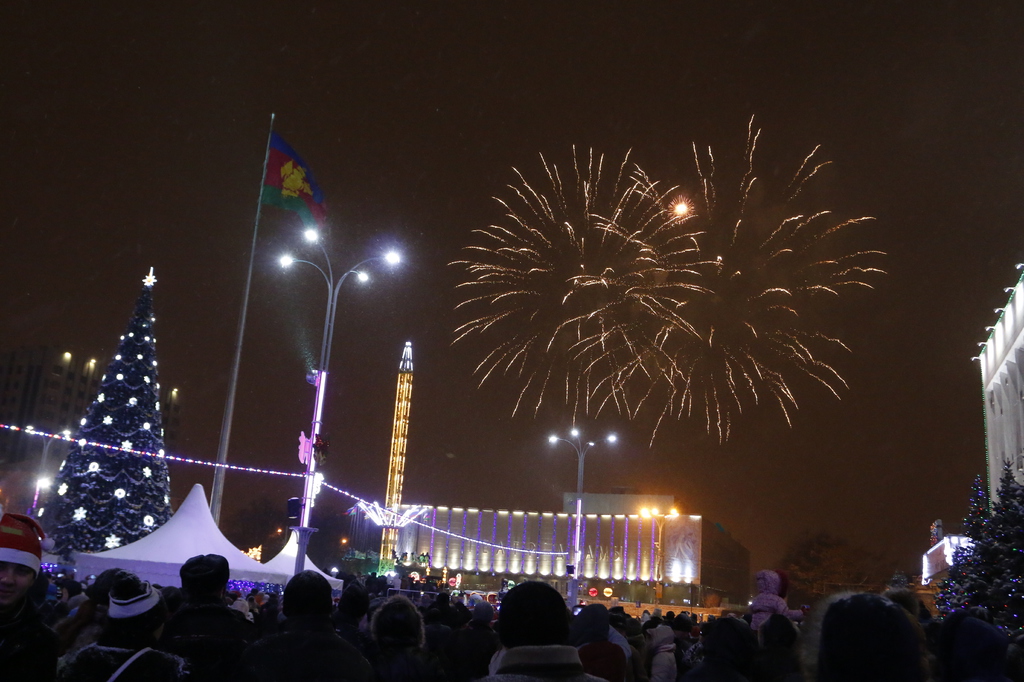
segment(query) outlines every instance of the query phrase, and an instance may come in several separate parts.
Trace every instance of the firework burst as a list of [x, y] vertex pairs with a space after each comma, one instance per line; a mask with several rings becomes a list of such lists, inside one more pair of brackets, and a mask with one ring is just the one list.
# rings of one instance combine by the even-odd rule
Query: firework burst
[[579, 414], [595, 416], [608, 408], [632, 418], [645, 411], [655, 417], [651, 440], [665, 417], [702, 417], [710, 434], [727, 439], [734, 419], [746, 407], [769, 399], [779, 405], [787, 420], [796, 402], [787, 380], [793, 373], [811, 377], [835, 393], [845, 384], [835, 370], [816, 355], [819, 348], [845, 345], [817, 330], [800, 313], [805, 306], [852, 286], [868, 286], [865, 276], [879, 271], [863, 263], [873, 252], [835, 253], [839, 235], [867, 219], [835, 220], [828, 211], [800, 212], [792, 210], [807, 183], [822, 166], [809, 154], [777, 202], [767, 201], [753, 169], [758, 132], [749, 129], [744, 170], [733, 197], [716, 189], [713, 156], [693, 151], [699, 195], [691, 199], [674, 187], [662, 188], [627, 159], [611, 164], [602, 155], [573, 153], [572, 171], [567, 175], [541, 157], [544, 181], [538, 190], [519, 172], [507, 198], [497, 198], [505, 210], [505, 221], [474, 232], [479, 238], [455, 264], [465, 268], [464, 300], [459, 304], [472, 318], [456, 330], [456, 341], [479, 335], [491, 349], [476, 366], [482, 384], [498, 375], [510, 376], [520, 387], [514, 412], [527, 407], [535, 412], [545, 400], [559, 400]]

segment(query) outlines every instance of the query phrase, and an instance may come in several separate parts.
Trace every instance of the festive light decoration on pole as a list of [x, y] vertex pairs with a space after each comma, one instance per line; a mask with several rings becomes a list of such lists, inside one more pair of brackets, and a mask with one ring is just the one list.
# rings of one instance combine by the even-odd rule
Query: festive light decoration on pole
[[368, 502], [360, 500], [356, 505], [366, 516], [378, 526], [398, 529], [403, 528], [411, 523], [430, 508], [416, 505], [409, 506], [403, 511], [398, 511], [397, 507], [381, 507], [375, 502]]
[[[401, 503], [407, 445], [413, 376], [413, 370], [411, 342], [406, 342], [400, 363], [397, 384], [393, 426], [385, 504], [388, 509], [397, 510]], [[385, 522], [382, 533], [378, 574], [385, 574], [394, 568], [394, 557], [399, 527]]]
[[136, 304], [134, 314], [118, 346], [118, 351], [102, 378], [99, 393], [82, 421], [74, 438], [62, 437], [73, 442], [57, 476], [57, 527], [54, 533], [57, 551], [66, 557], [73, 551], [94, 552], [132, 542], [148, 534], [170, 518], [169, 476], [166, 461], [145, 453], [163, 450], [162, 429], [151, 425], [161, 423], [152, 298], [152, 289], [156, 281], [151, 268]]

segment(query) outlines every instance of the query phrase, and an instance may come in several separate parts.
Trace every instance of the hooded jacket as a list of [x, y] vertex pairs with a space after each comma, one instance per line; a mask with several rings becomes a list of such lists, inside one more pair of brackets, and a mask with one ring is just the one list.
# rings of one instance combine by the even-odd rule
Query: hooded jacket
[[762, 624], [773, 614], [781, 614], [793, 620], [801, 620], [803, 616], [802, 610], [789, 610], [785, 600], [780, 596], [782, 584], [779, 574], [770, 570], [762, 570], [757, 573], [755, 577], [758, 594], [751, 603], [750, 609], [752, 614], [751, 627], [755, 630], [759, 630]]
[[675, 638], [673, 630], [668, 625], [660, 625], [649, 631], [651, 640], [649, 650], [653, 655], [651, 659], [650, 676], [650, 682], [675, 682], [677, 674], [677, 670], [674, 653], [675, 649]]

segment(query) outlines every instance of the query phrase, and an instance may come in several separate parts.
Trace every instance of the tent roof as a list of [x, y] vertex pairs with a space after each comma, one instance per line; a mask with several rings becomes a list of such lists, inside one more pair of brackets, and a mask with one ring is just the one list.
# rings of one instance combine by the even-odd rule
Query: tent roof
[[[298, 550], [298, 539], [296, 531], [292, 531], [284, 548], [273, 558], [262, 565], [277, 572], [293, 573]], [[344, 584], [342, 580], [331, 577], [316, 566], [306, 554], [304, 566], [304, 570], [311, 570], [320, 574], [326, 578], [333, 588], [338, 590], [343, 589]]]
[[92, 554], [76, 553], [74, 559], [79, 572], [98, 573], [109, 568], [121, 568], [134, 572], [142, 578], [165, 586], [169, 585], [180, 586], [179, 568], [191, 557], [203, 554], [219, 554], [228, 559], [231, 579], [270, 583], [285, 584], [292, 575], [292, 568], [282, 571], [249, 558], [231, 543], [219, 530], [208, 507], [203, 487], [197, 483], [168, 522], [145, 537], [122, 547]]

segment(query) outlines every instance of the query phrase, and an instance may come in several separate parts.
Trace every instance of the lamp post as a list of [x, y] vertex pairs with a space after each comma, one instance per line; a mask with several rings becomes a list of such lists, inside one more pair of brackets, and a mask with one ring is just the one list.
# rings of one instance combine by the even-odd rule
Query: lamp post
[[318, 245], [324, 257], [326, 269], [308, 260], [297, 259], [287, 255], [281, 257], [280, 264], [285, 268], [297, 262], [310, 265], [319, 271], [327, 284], [328, 294], [321, 349], [317, 369], [308, 379], [316, 388], [313, 417], [309, 442], [309, 449], [306, 453], [306, 469], [301, 507], [300, 525], [294, 528], [298, 536], [298, 549], [295, 566], [296, 575], [304, 569], [304, 561], [309, 538], [316, 529], [309, 527], [310, 516], [317, 487], [315, 446], [322, 431], [323, 412], [331, 350], [334, 335], [336, 310], [341, 287], [349, 276], [354, 274], [361, 283], [369, 279], [367, 274], [358, 268], [375, 261], [384, 260], [392, 266], [400, 262], [400, 256], [394, 251], [381, 256], [368, 258], [351, 267], [335, 279], [330, 257], [320, 240], [317, 231], [309, 228], [303, 232], [306, 241]]
[[[42, 490], [48, 490], [52, 483], [52, 477], [47, 470], [49, 449], [56, 440], [70, 441], [70, 430], [65, 429], [61, 433], [61, 439], [55, 436], [47, 437], [42, 449], [39, 465], [37, 471], [37, 477], [32, 505], [29, 511], [30, 516], [37, 517], [37, 510], [40, 494]], [[29, 426], [25, 431], [34, 432], [33, 427]]]
[[[582, 441], [579, 430], [574, 427], [569, 432], [570, 438], [565, 438], [554, 435], [549, 436], [548, 440], [552, 445], [562, 442], [569, 444], [576, 453], [578, 463], [577, 480], [575, 522], [575, 528], [573, 536], [573, 543], [572, 565], [566, 568], [569, 573], [568, 590], [567, 598], [571, 601], [571, 605], [575, 605], [578, 598], [578, 581], [580, 553], [580, 542], [582, 507], [582, 499], [585, 461], [587, 453], [596, 443], [592, 441]], [[615, 434], [609, 434], [604, 440], [609, 443], [614, 443], [618, 440]]]
[[[656, 582], [663, 582], [664, 574], [664, 559], [662, 542], [665, 520], [678, 517], [680, 515], [676, 509], [672, 509], [669, 514], [660, 514], [657, 508], [649, 509], [644, 507], [640, 512], [641, 517], [645, 519], [651, 519], [657, 525], [657, 539], [655, 543], [655, 563], [652, 569], [652, 579]], [[655, 603], [657, 603], [657, 592], [656, 597]]]

